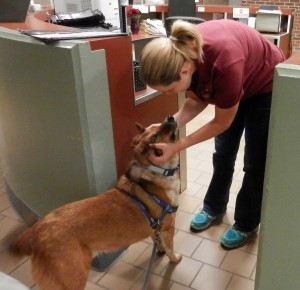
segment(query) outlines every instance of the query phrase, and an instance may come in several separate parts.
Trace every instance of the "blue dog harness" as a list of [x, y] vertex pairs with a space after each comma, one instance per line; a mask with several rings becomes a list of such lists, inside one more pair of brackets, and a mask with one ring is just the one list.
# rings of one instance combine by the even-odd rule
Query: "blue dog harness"
[[135, 197], [126, 192], [125, 192], [138, 206], [148, 220], [150, 224], [150, 225], [153, 229], [157, 229], [161, 227], [162, 225], [163, 220], [166, 214], [170, 214], [176, 212], [178, 208], [178, 206], [172, 206], [163, 201], [159, 199], [155, 196], [147, 192], [146, 192], [152, 199], [152, 200], [162, 208], [162, 212], [160, 216], [157, 218], [152, 217], [148, 212], [143, 204]]
[[[178, 206], [172, 206], [161, 200], [152, 194], [144, 190], [151, 198], [154, 202], [162, 208], [162, 210], [161, 215], [157, 218], [151, 217], [144, 205], [134, 196], [127, 192], [123, 190], [120, 190], [123, 192], [135, 202], [145, 216], [149, 222], [151, 227], [155, 230], [160, 229], [162, 225], [163, 220], [166, 214], [169, 214], [177, 212]], [[179, 165], [176, 167], [172, 169], [167, 169], [159, 167], [152, 165], [151, 165], [147, 168], [152, 171], [168, 177], [174, 175], [179, 168]]]

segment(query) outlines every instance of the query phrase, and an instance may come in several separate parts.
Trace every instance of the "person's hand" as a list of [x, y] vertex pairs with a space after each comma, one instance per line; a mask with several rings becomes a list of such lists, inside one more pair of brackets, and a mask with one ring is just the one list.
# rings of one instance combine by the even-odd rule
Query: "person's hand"
[[149, 159], [153, 164], [158, 165], [158, 166], [163, 164], [167, 161], [177, 152], [175, 143], [152, 143], [154, 144], [150, 144], [150, 146], [153, 150], [151, 151], [149, 155]]

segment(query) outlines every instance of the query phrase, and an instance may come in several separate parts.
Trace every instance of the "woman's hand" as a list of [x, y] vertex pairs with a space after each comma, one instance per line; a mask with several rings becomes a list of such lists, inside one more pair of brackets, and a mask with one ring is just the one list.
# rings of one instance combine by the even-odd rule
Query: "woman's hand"
[[163, 164], [170, 159], [171, 159], [172, 156], [178, 152], [176, 145], [176, 143], [152, 143], [154, 144], [150, 144], [150, 146], [153, 150], [152, 149], [149, 155], [149, 158], [152, 163], [159, 166]]

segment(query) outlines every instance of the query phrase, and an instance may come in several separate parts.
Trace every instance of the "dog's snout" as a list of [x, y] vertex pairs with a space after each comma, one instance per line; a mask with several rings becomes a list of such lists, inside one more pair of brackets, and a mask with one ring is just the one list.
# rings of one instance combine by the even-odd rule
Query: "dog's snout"
[[176, 123], [175, 118], [171, 115], [169, 115], [169, 116], [165, 118], [164, 123], [167, 124], [172, 124]]
[[173, 116], [169, 115], [167, 118], [167, 121], [170, 122], [174, 122], [175, 120]]

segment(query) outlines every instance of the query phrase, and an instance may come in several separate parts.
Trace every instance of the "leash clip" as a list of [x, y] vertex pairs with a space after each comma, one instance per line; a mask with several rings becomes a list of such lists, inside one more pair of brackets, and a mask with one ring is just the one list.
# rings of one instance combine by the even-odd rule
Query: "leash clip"
[[162, 227], [161, 219], [159, 218], [152, 218], [150, 224], [151, 227], [155, 230], [156, 230]]

